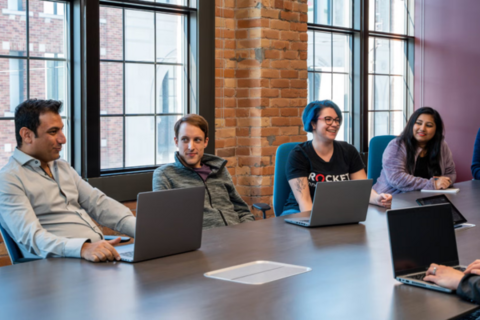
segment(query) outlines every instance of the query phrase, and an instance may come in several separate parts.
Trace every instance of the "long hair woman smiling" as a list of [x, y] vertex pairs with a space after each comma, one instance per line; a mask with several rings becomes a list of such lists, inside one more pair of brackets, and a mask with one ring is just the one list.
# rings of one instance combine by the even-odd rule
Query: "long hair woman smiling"
[[448, 188], [456, 179], [455, 167], [450, 149], [444, 140], [444, 125], [439, 113], [431, 107], [424, 107], [416, 110], [410, 118], [402, 134], [388, 145], [383, 155], [383, 168], [380, 177], [373, 188], [378, 192], [387, 192], [393, 194], [409, 191], [424, 189], [438, 190]]

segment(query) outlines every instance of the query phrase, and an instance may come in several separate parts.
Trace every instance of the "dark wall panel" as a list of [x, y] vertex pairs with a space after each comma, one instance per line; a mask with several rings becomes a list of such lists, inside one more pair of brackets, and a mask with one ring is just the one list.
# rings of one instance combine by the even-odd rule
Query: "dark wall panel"
[[480, 124], [480, 0], [470, 0], [454, 1], [448, 0], [416, 0], [415, 27], [416, 44], [415, 55], [415, 109], [424, 106], [431, 106], [439, 111], [445, 123], [446, 129], [446, 139], [453, 153], [458, 175], [457, 181], [463, 181], [472, 179], [470, 168], [475, 136]]

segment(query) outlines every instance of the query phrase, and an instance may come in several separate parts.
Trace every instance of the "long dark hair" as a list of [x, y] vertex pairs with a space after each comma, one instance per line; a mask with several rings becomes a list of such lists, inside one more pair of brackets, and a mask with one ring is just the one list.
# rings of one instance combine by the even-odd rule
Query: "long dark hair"
[[441, 147], [444, 137], [444, 125], [439, 113], [431, 107], [423, 107], [416, 110], [411, 116], [405, 128], [402, 133], [398, 138], [399, 141], [404, 143], [406, 148], [407, 158], [406, 166], [407, 172], [413, 175], [415, 170], [415, 157], [418, 146], [418, 142], [415, 138], [413, 132], [413, 128], [419, 116], [423, 114], [428, 114], [433, 117], [436, 127], [436, 131], [434, 136], [427, 144], [425, 148], [427, 151], [426, 155], [427, 159], [429, 176], [437, 176], [441, 175], [440, 169]]

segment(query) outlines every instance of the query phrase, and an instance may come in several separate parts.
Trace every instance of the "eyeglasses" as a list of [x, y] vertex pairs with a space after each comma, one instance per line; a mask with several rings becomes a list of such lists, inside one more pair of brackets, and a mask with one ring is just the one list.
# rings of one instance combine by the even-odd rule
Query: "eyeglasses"
[[334, 121], [337, 125], [341, 125], [341, 121], [340, 118], [337, 118], [335, 119], [331, 117], [319, 117], [318, 116], [317, 121], [320, 120], [324, 120], [327, 125], [331, 125]]

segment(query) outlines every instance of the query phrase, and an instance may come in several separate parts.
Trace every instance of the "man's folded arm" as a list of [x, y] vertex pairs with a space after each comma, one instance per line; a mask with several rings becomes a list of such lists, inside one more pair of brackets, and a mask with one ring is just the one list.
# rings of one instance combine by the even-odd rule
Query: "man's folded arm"
[[80, 238], [70, 239], [52, 234], [42, 227], [24, 191], [17, 185], [11, 182], [5, 180], [0, 185], [0, 215], [2, 224], [17, 244], [21, 245], [29, 252], [42, 258], [55, 257], [70, 257], [81, 258], [81, 249], [84, 243], [89, 240]]
[[85, 181], [71, 168], [73, 177], [78, 188], [79, 200], [78, 200], [81, 207], [95, 220], [102, 225], [129, 236], [134, 237], [135, 235], [135, 229], [136, 219], [133, 215], [130, 209], [117, 201], [107, 196], [101, 191], [93, 187]]

